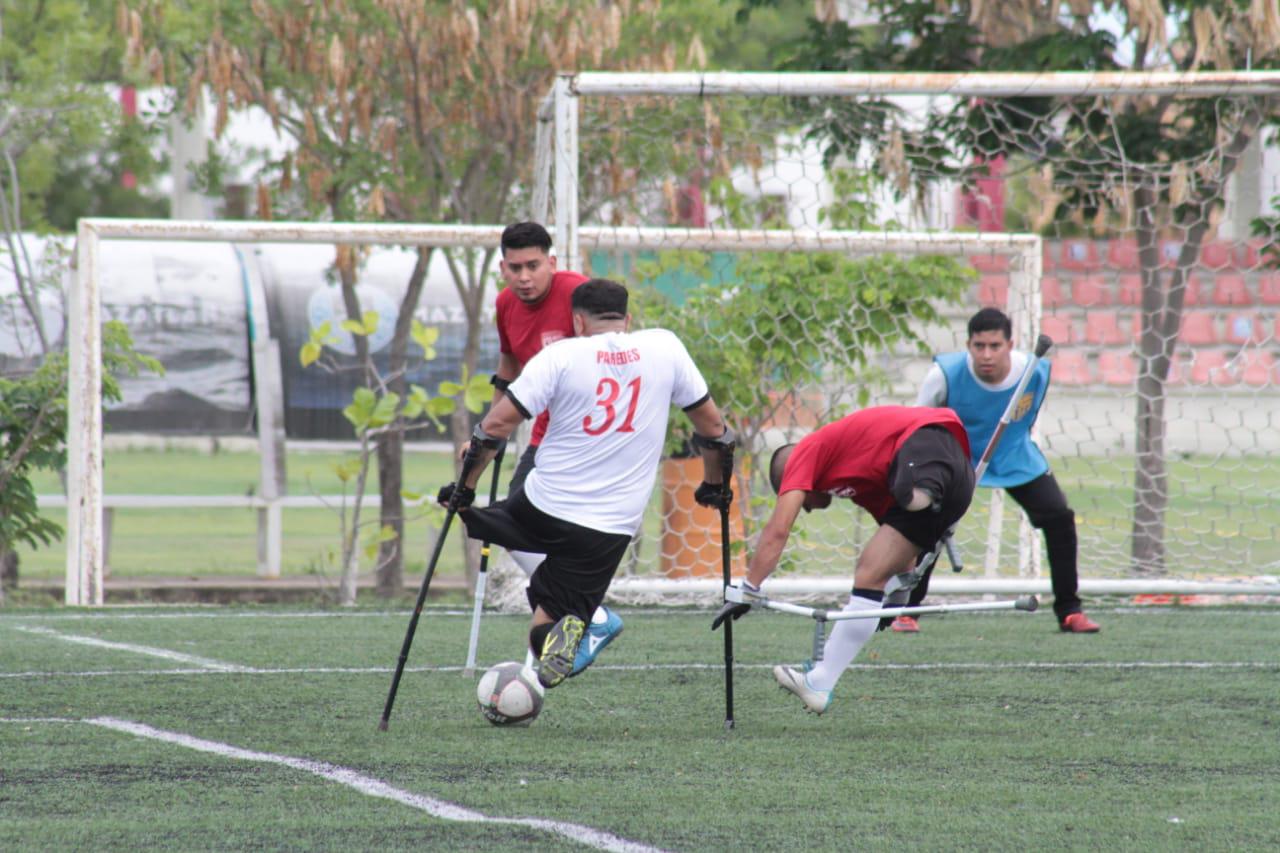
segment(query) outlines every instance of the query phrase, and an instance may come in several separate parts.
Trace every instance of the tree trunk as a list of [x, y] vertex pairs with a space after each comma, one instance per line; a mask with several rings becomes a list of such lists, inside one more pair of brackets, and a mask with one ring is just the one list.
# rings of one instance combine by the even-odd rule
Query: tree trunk
[[[478, 359], [481, 331], [483, 298], [485, 293], [484, 272], [488, 267], [493, 251], [488, 251], [478, 260], [470, 253], [466, 253], [467, 264], [459, 265], [450, 257], [450, 267], [465, 311], [467, 327], [464, 347], [462, 355], [463, 375], [467, 377], [474, 375]], [[460, 406], [450, 419], [450, 430], [456, 451], [469, 442], [473, 428], [471, 412]], [[469, 538], [464, 533], [460, 538], [466, 574], [467, 589], [474, 589], [480, 558], [480, 542]], [[511, 456], [509, 471], [513, 471], [517, 460]], [[493, 472], [487, 471], [486, 478], [491, 477]], [[482, 490], [478, 484], [477, 494]]]
[[6, 593], [5, 589], [11, 587], [16, 587], [18, 582], [18, 567], [19, 561], [17, 552], [0, 543], [0, 605], [4, 605]]
[[1140, 574], [1161, 574], [1164, 567], [1164, 515], [1167, 502], [1167, 476], [1164, 451], [1165, 426], [1164, 415], [1165, 391], [1164, 386], [1170, 364], [1162, 337], [1165, 296], [1161, 279], [1156, 216], [1157, 193], [1149, 183], [1145, 183], [1135, 191], [1134, 203], [1138, 213], [1137, 237], [1142, 280], [1142, 300], [1135, 429], [1135, 471], [1131, 555], [1134, 571]]
[[[379, 544], [377, 578], [377, 595], [384, 597], [394, 596], [402, 591], [404, 585], [403, 568], [404, 511], [402, 495], [404, 432], [398, 429], [380, 435], [377, 442], [377, 453], [381, 504], [380, 523], [383, 528], [391, 528], [396, 536]], [[423, 247], [418, 250], [416, 262], [398, 311], [388, 361], [388, 390], [399, 394], [403, 406], [407, 391], [406, 371], [412, 324], [424, 287], [432, 249]]]
[[404, 514], [402, 497], [404, 436], [402, 432], [394, 431], [379, 435], [376, 448], [381, 503], [380, 512], [380, 524], [382, 528], [390, 527], [395, 533], [395, 538], [379, 542], [376, 584], [376, 594], [382, 598], [397, 595], [404, 587], [403, 566]]
[[[1193, 199], [1178, 206], [1178, 229], [1184, 237], [1175, 268], [1168, 272], [1168, 289], [1162, 289], [1161, 260], [1157, 241], [1160, 198], [1155, 177], [1147, 175], [1135, 190], [1134, 201], [1138, 221], [1137, 230], [1142, 280], [1142, 323], [1139, 347], [1140, 361], [1136, 393], [1134, 509], [1131, 552], [1132, 570], [1139, 575], [1165, 574], [1165, 516], [1168, 500], [1168, 478], [1165, 451], [1165, 385], [1177, 344], [1185, 301], [1186, 286], [1194, 268], [1199, 264], [1202, 245], [1209, 231], [1212, 211], [1221, 203], [1223, 188], [1263, 121], [1259, 103], [1243, 116], [1230, 142], [1222, 150], [1215, 174], [1198, 182]], [[1274, 101], [1268, 100], [1268, 109], [1274, 109]]]

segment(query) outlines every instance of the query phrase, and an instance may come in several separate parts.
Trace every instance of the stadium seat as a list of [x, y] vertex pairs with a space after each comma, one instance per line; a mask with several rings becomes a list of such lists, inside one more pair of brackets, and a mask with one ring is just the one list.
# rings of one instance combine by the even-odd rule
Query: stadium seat
[[1140, 265], [1136, 240], [1129, 238], [1124, 239], [1116, 239], [1109, 241], [1107, 253], [1108, 264], [1111, 268], [1124, 270], [1129, 269], [1138, 269]]
[[1256, 270], [1265, 265], [1266, 259], [1263, 249], [1270, 241], [1266, 240], [1252, 239], [1236, 247], [1237, 268], [1244, 270]]
[[1061, 282], [1057, 276], [1042, 276], [1041, 283], [1042, 305], [1045, 309], [1060, 307], [1066, 303]]
[[1059, 265], [1061, 269], [1075, 271], [1091, 271], [1100, 268], [1100, 261], [1097, 242], [1091, 239], [1081, 238], [1063, 240], [1060, 245], [1060, 258]]
[[972, 266], [981, 273], [1007, 272], [1010, 265], [1010, 256], [1003, 254], [990, 253], [970, 256], [969, 260]]
[[984, 307], [994, 306], [1003, 310], [1007, 304], [1009, 284], [1009, 274], [983, 274], [979, 280], [977, 298], [980, 305]]
[[1253, 299], [1243, 275], [1236, 273], [1219, 273], [1214, 276], [1212, 290], [1212, 300], [1213, 304], [1239, 306], [1252, 304]]
[[1187, 380], [1187, 357], [1185, 351], [1177, 350], [1171, 359], [1169, 372], [1165, 382], [1170, 385], [1177, 386], [1184, 385]]
[[1187, 278], [1184, 291], [1184, 306], [1199, 306], [1207, 304], [1206, 297], [1202, 287], [1202, 282], [1200, 276], [1193, 271]]
[[1075, 349], [1055, 350], [1051, 357], [1052, 369], [1051, 378], [1054, 383], [1070, 386], [1085, 386], [1093, 384], [1092, 370], [1086, 354]]
[[1087, 313], [1085, 319], [1085, 339], [1088, 343], [1098, 345], [1111, 345], [1128, 344], [1136, 339], [1136, 317], [1107, 310], [1100, 310]]
[[1204, 385], [1227, 385], [1234, 384], [1236, 380], [1228, 368], [1228, 355], [1222, 350], [1199, 350], [1194, 353], [1191, 366], [1190, 377], [1192, 383]]
[[1230, 343], [1239, 344], [1259, 343], [1266, 338], [1266, 333], [1258, 315], [1250, 313], [1241, 313], [1228, 316], [1226, 323], [1225, 340]]
[[1075, 332], [1073, 320], [1069, 317], [1060, 315], [1045, 315], [1041, 321], [1041, 332], [1047, 335], [1054, 341], [1055, 345], [1063, 345], [1077, 342], [1078, 338]]
[[1077, 305], [1088, 307], [1092, 306], [1109, 305], [1112, 301], [1110, 278], [1100, 275], [1087, 275], [1075, 278], [1072, 284], [1072, 302]]
[[1142, 299], [1142, 284], [1141, 275], [1136, 273], [1124, 273], [1119, 276], [1119, 285], [1118, 304], [1129, 306], [1140, 306]]
[[1179, 340], [1187, 345], [1196, 346], [1210, 345], [1218, 343], [1218, 337], [1214, 315], [1206, 312], [1188, 312], [1183, 315], [1179, 335]]
[[1098, 364], [1101, 381], [1107, 385], [1120, 386], [1132, 386], [1136, 380], [1136, 362], [1131, 352], [1111, 351], [1104, 351], [1099, 354]]
[[1264, 273], [1258, 276], [1258, 301], [1265, 305], [1280, 305], [1280, 274], [1274, 273]]
[[1244, 352], [1241, 357], [1240, 378], [1247, 385], [1258, 387], [1270, 386], [1280, 383], [1280, 376], [1277, 376], [1275, 357], [1269, 352], [1251, 349]]
[[1216, 271], [1235, 267], [1236, 263], [1234, 248], [1233, 244], [1217, 241], [1210, 241], [1203, 244], [1201, 248], [1200, 266], [1208, 270]]

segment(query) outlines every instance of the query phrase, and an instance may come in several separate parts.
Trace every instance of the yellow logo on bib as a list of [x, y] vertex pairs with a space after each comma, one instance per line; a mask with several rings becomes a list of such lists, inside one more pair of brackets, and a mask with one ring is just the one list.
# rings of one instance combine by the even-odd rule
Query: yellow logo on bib
[[1034, 401], [1034, 394], [1031, 392], [1026, 392], [1019, 400], [1012, 415], [1012, 421], [1016, 421], [1020, 420], [1030, 412]]

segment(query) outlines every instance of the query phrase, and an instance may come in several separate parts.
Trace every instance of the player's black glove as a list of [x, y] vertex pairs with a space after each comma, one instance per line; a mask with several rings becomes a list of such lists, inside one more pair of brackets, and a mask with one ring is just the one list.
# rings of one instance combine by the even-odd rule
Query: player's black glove
[[452, 499], [457, 501], [452, 508], [460, 510], [470, 507], [473, 503], [475, 498], [475, 490], [464, 485], [460, 486], [456, 483], [449, 483], [440, 489], [437, 496], [437, 502], [441, 505], [448, 507]]
[[[728, 619], [736, 620], [750, 611], [752, 605], [747, 601], [739, 601], [729, 600], [729, 593], [726, 589], [726, 601], [713, 620], [712, 631], [716, 630]], [[732, 585], [728, 588], [742, 594], [738, 597], [748, 598], [759, 595], [761, 589], [753, 585], [748, 581], [744, 579], [738, 585]]]
[[712, 508], [727, 510], [732, 502], [732, 491], [727, 486], [720, 484], [713, 484], [703, 481], [696, 489], [694, 495], [695, 501], [700, 505]]

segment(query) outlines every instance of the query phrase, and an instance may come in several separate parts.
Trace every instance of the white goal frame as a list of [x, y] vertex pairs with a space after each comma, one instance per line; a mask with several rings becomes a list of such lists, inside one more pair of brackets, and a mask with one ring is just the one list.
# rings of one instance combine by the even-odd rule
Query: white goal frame
[[[596, 248], [595, 230], [580, 226], [579, 99], [591, 95], [623, 97], [674, 95], [702, 98], [730, 95], [754, 97], [778, 96], [881, 97], [908, 95], [963, 97], [1161, 95], [1272, 95], [1280, 93], [1280, 71], [1237, 71], [885, 73], [839, 72], [585, 72], [561, 74], [542, 103], [538, 116], [533, 213], [535, 220], [555, 223], [559, 253], [570, 269], [581, 269], [583, 244]], [[851, 233], [790, 231], [771, 232], [783, 241], [754, 242], [743, 235], [760, 232], [641, 228], [636, 233], [671, 235], [660, 245], [635, 243], [617, 248], [891, 252], [900, 246], [915, 251], [968, 255], [1011, 254], [1008, 306], [1017, 338], [1035, 340], [1042, 311], [1040, 239], [1036, 235], [884, 232], [855, 238]], [[1106, 580], [1081, 578], [1081, 593], [1280, 594], [1280, 581], [1211, 582], [1151, 579]], [[990, 577], [962, 580], [938, 577], [930, 586], [936, 593], [1049, 593], [1049, 580], [1036, 578], [1005, 579]], [[632, 588], [640, 596], [696, 592], [695, 587], [719, 588], [718, 581], [619, 578], [614, 585]], [[782, 578], [774, 581], [780, 593], [846, 592], [848, 579]], [[1022, 518], [1019, 566], [1038, 565], [1039, 540]], [[993, 546], [997, 547], [1002, 490], [994, 490], [986, 569], [991, 573]], [[1033, 251], [998, 247], [999, 241], [967, 243], [970, 237], [1035, 242]], [[683, 242], [694, 233], [716, 235], [713, 241], [694, 246]], [[894, 244], [894, 238], [905, 238], [910, 244]]]

